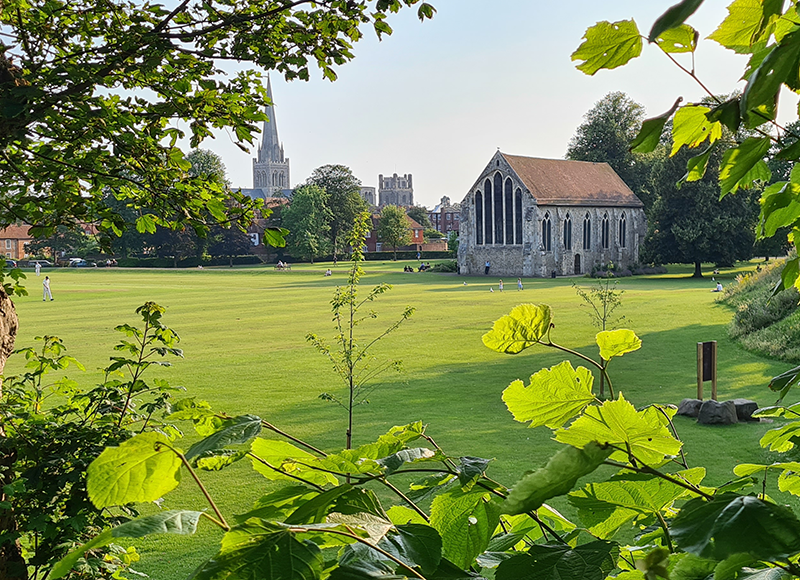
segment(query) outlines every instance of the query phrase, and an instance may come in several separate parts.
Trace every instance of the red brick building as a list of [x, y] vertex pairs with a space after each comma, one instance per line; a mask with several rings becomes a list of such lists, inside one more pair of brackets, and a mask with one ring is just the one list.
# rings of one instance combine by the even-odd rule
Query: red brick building
[[[424, 242], [423, 226], [411, 218], [406, 216], [411, 236], [411, 244], [404, 246], [397, 247], [397, 251], [422, 251]], [[394, 249], [388, 247], [384, 248], [377, 236], [377, 229], [380, 218], [380, 214], [373, 214], [371, 219], [372, 221], [372, 226], [366, 240], [366, 252], [388, 251]]]
[[459, 232], [460, 216], [461, 209], [459, 204], [450, 204], [450, 197], [444, 196], [438, 205], [433, 208], [428, 214], [432, 227], [446, 236], [452, 231]]
[[28, 257], [27, 246], [32, 239], [28, 232], [31, 226], [27, 225], [12, 225], [4, 229], [0, 230], [0, 249], [5, 257], [15, 260], [20, 260]]

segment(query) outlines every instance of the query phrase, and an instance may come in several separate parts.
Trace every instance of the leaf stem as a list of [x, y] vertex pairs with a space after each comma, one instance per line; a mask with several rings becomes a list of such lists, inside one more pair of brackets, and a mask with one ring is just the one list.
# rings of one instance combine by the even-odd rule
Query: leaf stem
[[661, 527], [664, 533], [664, 537], [665, 539], [670, 553], [674, 553], [674, 549], [669, 532], [668, 525], [661, 512], [658, 509], [655, 513]]
[[276, 427], [267, 421], [262, 419], [262, 426], [314, 452], [323, 457], [327, 457], [326, 453], [307, 443], [287, 433]]
[[384, 478], [380, 478], [376, 480], [382, 483], [396, 494], [404, 501], [428, 523], [430, 522], [429, 516], [401, 491], [395, 486], [390, 482]]
[[313, 487], [319, 491], [324, 492], [324, 487], [313, 483], [296, 475], [289, 473], [278, 468], [270, 464], [270, 463], [249, 451], [247, 455], [261, 463], [270, 469], [276, 472], [301, 482], [302, 483]]
[[674, 478], [655, 469], [645, 464], [641, 464], [640, 468], [610, 460], [605, 460], [603, 464], [640, 473], [645, 473], [659, 477], [701, 496], [708, 501], [714, 500], [712, 496], [693, 485], [680, 479]]

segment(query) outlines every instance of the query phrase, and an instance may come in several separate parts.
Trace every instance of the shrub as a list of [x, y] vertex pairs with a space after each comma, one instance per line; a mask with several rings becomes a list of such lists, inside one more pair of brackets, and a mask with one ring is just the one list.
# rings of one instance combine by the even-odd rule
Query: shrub
[[436, 264], [432, 267], [430, 271], [435, 272], [454, 273], [458, 272], [458, 266], [456, 260], [447, 260]]

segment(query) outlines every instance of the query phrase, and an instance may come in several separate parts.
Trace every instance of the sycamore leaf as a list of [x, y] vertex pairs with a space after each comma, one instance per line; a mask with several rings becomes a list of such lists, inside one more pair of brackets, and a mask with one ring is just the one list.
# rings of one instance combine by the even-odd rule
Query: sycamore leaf
[[177, 486], [180, 480], [181, 461], [175, 452], [167, 448], [171, 441], [164, 435], [153, 431], [135, 436], [116, 447], [107, 447], [89, 466], [87, 472], [87, 492], [92, 503], [99, 508], [126, 504], [133, 502], [143, 502], [157, 500]]
[[472, 490], [465, 493], [459, 488], [438, 496], [432, 501], [430, 525], [438, 531], [442, 539], [443, 556], [462, 569], [470, 566], [478, 555], [484, 551], [499, 521], [500, 509], [485, 490]]
[[551, 312], [549, 306], [543, 305], [523, 304], [512, 309], [510, 313], [495, 321], [492, 330], [483, 335], [482, 340], [485, 346], [495, 351], [510, 354], [516, 354], [536, 344], [544, 338], [551, 325]]
[[573, 368], [568, 360], [548, 369], [543, 369], [531, 376], [530, 383], [527, 387], [519, 380], [515, 381], [503, 391], [502, 399], [517, 422], [530, 422], [529, 428], [545, 425], [553, 429], [560, 427], [580, 412], [595, 399], [592, 391], [593, 377], [590, 371], [583, 367]]
[[503, 505], [503, 513], [512, 514], [519, 514], [538, 509], [548, 499], [568, 493], [574, 486], [578, 479], [592, 472], [607, 459], [613, 450], [609, 448], [604, 448], [596, 442], [588, 442], [584, 448], [569, 446], [562, 449], [550, 458], [546, 466], [527, 475], [515, 484]]
[[[771, 142], [768, 137], [751, 137], [742, 142], [738, 147], [727, 150], [724, 155], [720, 168], [719, 178], [720, 186], [720, 199], [730, 192], [735, 192], [739, 186], [748, 182], [748, 174], [768, 153]], [[749, 181], [752, 182], [752, 176]]]
[[704, 106], [688, 105], [678, 109], [674, 116], [672, 132], [673, 142], [670, 156], [674, 156], [684, 145], [690, 148], [695, 148], [707, 140], [712, 144], [722, 136], [722, 123], [709, 121], [707, 114], [712, 110]]
[[577, 65], [578, 69], [589, 75], [594, 75], [599, 69], [612, 69], [624, 65], [632, 59], [639, 56], [642, 50], [642, 38], [634, 20], [624, 20], [613, 23], [602, 21], [587, 29], [584, 37], [584, 41], [571, 56], [573, 61], [578, 60], [583, 62]]
[[682, 100], [680, 96], [668, 111], [656, 117], [648, 119], [643, 122], [640, 130], [635, 139], [631, 143], [630, 148], [631, 152], [642, 153], [652, 152], [656, 148], [660, 141], [665, 124], [674, 113]]
[[602, 331], [596, 335], [596, 341], [600, 349], [600, 354], [601, 358], [607, 361], [614, 357], [621, 356], [627, 353], [635, 351], [641, 348], [642, 342], [640, 338], [632, 331], [627, 329], [619, 329], [610, 331]]
[[655, 42], [658, 37], [664, 32], [682, 25], [699, 7], [704, 0], [683, 0], [671, 7], [656, 20], [651, 29], [648, 39], [651, 42]]
[[[644, 474], [619, 474], [604, 482], [588, 484], [583, 488], [569, 494], [569, 502], [577, 508], [582, 522], [593, 535], [602, 538], [611, 538], [621, 526], [633, 519], [646, 516], [653, 517], [659, 512], [670, 508], [677, 499], [690, 495], [689, 491], [660, 477]], [[674, 477], [695, 485], [699, 484], [705, 476], [705, 468], [700, 467], [675, 473]]]
[[[644, 463], [651, 465], [660, 464], [670, 457], [677, 455], [682, 445], [661, 422], [657, 416], [657, 411], [650, 409], [639, 412], [620, 393], [616, 401], [606, 401], [600, 406], [591, 406], [567, 428], [556, 431], [555, 439], [560, 442], [578, 447], [583, 446], [592, 441], [596, 441], [602, 445], [609, 444], [625, 449], [629, 447], [634, 456]], [[628, 455], [622, 451], [615, 451], [610, 457], [615, 460], [628, 461]]]
[[665, 53], [675, 53], [694, 52], [697, 46], [699, 34], [694, 28], [686, 24], [666, 30], [658, 36], [655, 42]]
[[244, 523], [235, 527], [224, 535], [219, 553], [199, 568], [192, 580], [216, 580], [222, 578], [246, 578], [300, 580], [316, 580], [321, 577], [324, 563], [321, 551], [314, 543], [297, 539], [295, 533], [285, 526], [255, 518], [251, 518]]

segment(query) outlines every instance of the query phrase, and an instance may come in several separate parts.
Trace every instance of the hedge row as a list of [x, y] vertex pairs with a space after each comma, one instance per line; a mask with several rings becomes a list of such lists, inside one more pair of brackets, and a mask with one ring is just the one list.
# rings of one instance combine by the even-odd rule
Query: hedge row
[[[118, 258], [117, 261], [118, 266], [123, 267], [164, 268], [173, 268], [175, 263], [172, 258], [163, 258], [155, 257], [141, 258], [132, 257], [128, 258]], [[177, 260], [177, 267], [182, 268], [196, 267], [200, 265], [207, 266], [226, 266], [230, 264], [231, 259], [227, 257], [213, 257], [210, 259], [204, 259], [195, 256]], [[260, 264], [261, 260], [255, 255], [234, 256], [232, 260], [234, 265]]]

